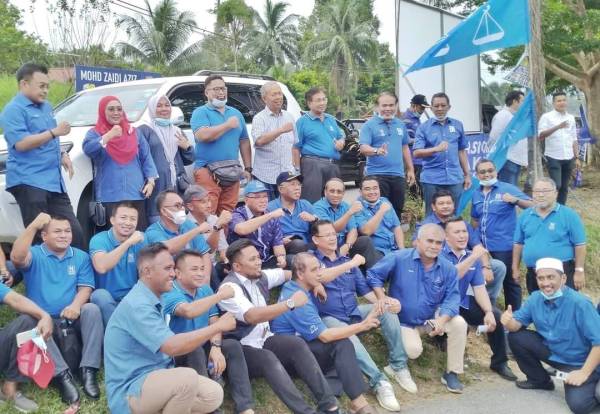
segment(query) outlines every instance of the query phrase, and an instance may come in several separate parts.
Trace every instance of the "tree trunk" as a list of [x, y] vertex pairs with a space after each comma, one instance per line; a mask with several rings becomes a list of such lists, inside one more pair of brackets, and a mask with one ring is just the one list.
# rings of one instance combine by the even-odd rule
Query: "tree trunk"
[[[591, 135], [600, 140], [600, 70], [591, 79], [589, 90], [583, 90], [586, 100], [587, 109], [586, 114], [591, 134]], [[597, 142], [592, 145], [591, 163], [596, 167], [600, 167], [600, 142]]]
[[[535, 101], [534, 106], [536, 122], [544, 111], [543, 105], [545, 98], [545, 74], [544, 59], [542, 51], [541, 18], [541, 0], [530, 0], [529, 5], [531, 24], [531, 38], [529, 46], [529, 70], [531, 86]], [[528, 141], [528, 169], [529, 183], [532, 185], [539, 177], [543, 176], [541, 161], [541, 149], [537, 137], [534, 137]]]

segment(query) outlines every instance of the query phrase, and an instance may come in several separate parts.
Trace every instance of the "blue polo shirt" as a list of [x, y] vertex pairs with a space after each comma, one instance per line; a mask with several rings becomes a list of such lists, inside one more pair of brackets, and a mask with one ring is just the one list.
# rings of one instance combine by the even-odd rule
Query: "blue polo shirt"
[[[271, 329], [275, 334], [292, 335], [297, 335], [301, 337], [306, 341], [312, 341], [318, 338], [321, 333], [327, 329], [320, 317], [316, 306], [309, 300], [304, 306], [298, 307], [292, 311], [284, 313], [271, 321]], [[294, 281], [288, 281], [282, 287], [278, 302], [282, 302], [287, 300], [297, 291], [302, 291], [309, 295], [309, 292], [303, 288]]]
[[407, 248], [384, 256], [381, 260], [367, 271], [367, 283], [372, 287], [382, 287], [389, 279], [389, 295], [399, 300], [403, 307], [398, 315], [402, 325], [413, 327], [423, 325], [426, 320], [434, 318], [436, 310], [440, 309], [440, 315], [447, 315], [452, 318], [457, 315], [459, 311], [460, 297], [457, 272], [453, 264], [443, 257], [439, 257], [429, 270], [425, 270], [417, 250], [413, 248]]
[[487, 194], [484, 194], [481, 186], [473, 192], [472, 198], [471, 217], [479, 221], [479, 231], [483, 245], [488, 251], [511, 251], [513, 246], [513, 240], [517, 219], [517, 206], [503, 201], [502, 198], [503, 194], [507, 193], [523, 200], [530, 200], [531, 198], [525, 194], [517, 187], [508, 183], [498, 181]]
[[[533, 323], [537, 332], [543, 337], [544, 343], [549, 349], [551, 353], [550, 360], [563, 364], [578, 367], [583, 366], [593, 346], [600, 346], [600, 316], [589, 299], [565, 285], [563, 292], [563, 296], [551, 301], [545, 299], [539, 291], [533, 292], [519, 310], [515, 311], [513, 317], [525, 327]], [[600, 367], [596, 367], [596, 372], [600, 373]]]
[[[368, 285], [364, 276], [358, 267], [355, 267], [334, 279], [334, 280], [324, 284], [327, 294], [327, 300], [323, 303], [313, 296], [311, 297], [321, 316], [330, 316], [349, 324], [361, 321], [362, 316], [358, 308], [357, 296], [363, 296], [372, 291]], [[345, 256], [338, 256], [334, 261], [325, 256], [318, 250], [315, 250], [315, 255], [323, 266], [327, 268], [338, 266], [351, 260]]]
[[[173, 238], [181, 235], [195, 228], [196, 224], [188, 219], [182, 224], [181, 224], [177, 232], [172, 232], [162, 224], [161, 220], [154, 223], [147, 228], [145, 234], [146, 241], [148, 244], [167, 241]], [[210, 247], [207, 243], [203, 235], [201, 234], [193, 238], [184, 248], [190, 248], [196, 250], [202, 254], [208, 253], [210, 251]]]
[[0, 283], [0, 303], [4, 303], [4, 299], [9, 292], [12, 290], [3, 283]]
[[70, 246], [63, 257], [59, 258], [47, 248], [45, 244], [30, 247], [31, 259], [30, 265], [18, 269], [23, 272], [26, 289], [26, 296], [53, 317], [58, 317], [64, 308], [71, 304], [77, 293], [77, 288], [81, 286], [95, 288], [94, 276], [89, 255], [83, 251]]
[[[443, 224], [441, 220], [435, 213], [431, 213], [431, 214], [425, 217], [422, 221], [417, 223], [415, 227], [415, 230], [412, 236], [412, 241], [416, 240], [418, 231], [422, 225], [429, 224], [436, 224], [443, 227]], [[474, 228], [471, 224], [465, 221], [469, 237], [468, 244], [468, 248], [471, 249], [475, 246], [481, 243], [481, 239], [479, 234], [479, 230]]]
[[361, 145], [365, 144], [379, 149], [382, 145], [387, 144], [388, 154], [367, 156], [365, 175], [405, 176], [403, 157], [403, 147], [409, 143], [409, 139], [408, 132], [404, 123], [399, 119], [395, 117], [387, 121], [378, 116], [374, 116], [362, 126], [360, 133], [360, 138], [359, 142]]
[[[97, 289], [106, 289], [116, 301], [120, 301], [138, 281], [138, 275], [136, 263], [138, 252], [147, 244], [144, 241], [135, 245], [129, 247], [127, 251], [121, 257], [115, 267], [105, 273], [100, 273], [94, 270], [95, 276], [95, 284]], [[115, 237], [113, 227], [109, 230], [101, 232], [92, 237], [90, 241], [89, 248], [91, 258], [98, 252], [109, 253], [122, 244]]]
[[463, 126], [461, 122], [452, 118], [447, 118], [446, 122], [442, 124], [433, 117], [419, 126], [413, 146], [413, 150], [420, 149], [425, 149], [434, 147], [443, 141], [447, 141], [449, 145], [447, 150], [443, 152], [434, 154], [423, 159], [423, 165], [420, 177], [421, 182], [430, 184], [445, 185], [450, 185], [459, 184], [464, 182], [464, 175], [459, 160], [459, 151], [467, 149], [467, 142], [465, 138]]
[[[350, 206], [346, 201], [342, 201], [335, 209], [325, 197], [322, 198], [313, 204], [315, 215], [320, 219], [334, 222], [338, 220], [349, 210]], [[339, 232], [337, 238], [339, 247], [340, 246], [345, 243], [347, 234], [349, 231], [357, 228], [355, 216], [354, 215], [350, 217], [344, 230]]]
[[4, 108], [0, 117], [0, 124], [3, 129], [4, 137], [7, 142], [8, 156], [6, 163], [6, 189], [23, 184], [49, 191], [62, 193], [67, 191], [61, 173], [60, 139], [51, 139], [39, 147], [26, 151], [17, 151], [15, 145], [24, 138], [28, 136], [41, 133], [57, 126], [51, 105], [47, 102], [36, 104], [19, 92]]
[[554, 209], [544, 218], [540, 217], [535, 207], [528, 208], [519, 216], [514, 236], [514, 243], [523, 245], [522, 259], [527, 267], [534, 267], [537, 260], [541, 258], [550, 256], [563, 261], [573, 260], [575, 256], [574, 250], [575, 246], [586, 244], [585, 229], [579, 215], [569, 207], [556, 203]]
[[314, 215], [313, 205], [308, 201], [304, 199], [300, 199], [296, 202], [294, 210], [290, 211], [282, 207], [281, 200], [282, 199], [278, 198], [269, 202], [268, 207], [269, 212], [277, 209], [282, 208], [285, 214], [279, 218], [282, 232], [284, 237], [289, 236], [300, 236], [304, 242], [308, 242], [310, 238], [310, 225], [311, 223], [303, 221], [299, 216], [301, 212], [307, 212]]
[[[385, 214], [380, 224], [375, 231], [370, 237], [376, 249], [385, 254], [398, 249], [395, 238], [394, 229], [401, 224], [399, 219], [394, 209], [390, 208]], [[359, 229], [367, 223], [377, 212], [384, 202], [389, 203], [386, 197], [381, 197], [377, 202], [372, 205], [361, 197], [358, 199], [363, 205], [363, 209], [355, 215], [357, 226]]]
[[[472, 292], [469, 288], [480, 286], [485, 286], [485, 282], [482, 271], [481, 263], [479, 258], [459, 280], [458, 285], [460, 296], [460, 306], [465, 309], [469, 309], [469, 295], [474, 296]], [[455, 265], [455, 266], [465, 260], [471, 255], [471, 251], [467, 250], [462, 252], [460, 256], [457, 256], [448, 245], [445, 245], [442, 251], [442, 256]]]
[[174, 281], [172, 290], [161, 295], [161, 301], [165, 315], [170, 315], [170, 320], [169, 327], [176, 334], [188, 332], [209, 326], [209, 319], [214, 316], [219, 316], [218, 308], [214, 304], [207, 312], [192, 319], [177, 316], [175, 312], [178, 305], [184, 303], [190, 303], [215, 294], [208, 284], [197, 288], [194, 296], [190, 295], [177, 281]]
[[298, 141], [293, 145], [300, 150], [302, 156], [308, 155], [327, 158], [336, 160], [340, 159], [340, 153], [335, 147], [335, 141], [346, 138], [343, 132], [338, 126], [334, 117], [328, 114], [324, 114], [323, 122], [319, 117], [315, 116], [310, 112], [306, 112], [296, 123], [296, 128], [298, 136]]
[[230, 117], [234, 116], [238, 118], [240, 125], [236, 128], [228, 130], [218, 138], [211, 142], [203, 142], [196, 139], [195, 144], [195, 153], [196, 155], [195, 168], [201, 168], [214, 161], [229, 160], [238, 160], [239, 156], [239, 142], [249, 137], [247, 130], [246, 123], [240, 111], [226, 104], [224, 114], [208, 103], [193, 110], [190, 123], [192, 131], [196, 133], [200, 128], [217, 126], [226, 122]]
[[130, 413], [128, 402], [128, 396], [139, 397], [142, 386], [148, 374], [154, 371], [173, 367], [173, 359], [160, 351], [161, 346], [174, 334], [169, 328], [164, 318], [159, 299], [142, 281], [138, 281], [117, 307], [111, 317], [105, 330], [104, 343], [104, 355], [106, 392], [109, 408], [112, 413]]

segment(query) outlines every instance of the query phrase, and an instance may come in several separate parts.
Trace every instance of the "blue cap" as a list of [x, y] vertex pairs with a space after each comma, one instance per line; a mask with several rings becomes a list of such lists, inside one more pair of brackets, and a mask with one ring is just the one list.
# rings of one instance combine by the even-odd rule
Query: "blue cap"
[[276, 185], [278, 186], [284, 182], [289, 181], [294, 179], [298, 179], [301, 183], [303, 179], [302, 175], [298, 172], [294, 171], [285, 171], [281, 173], [280, 173], [276, 180]]
[[256, 180], [251, 180], [244, 188], [244, 195], [247, 195], [253, 193], [268, 192], [268, 190], [264, 184], [260, 181]]

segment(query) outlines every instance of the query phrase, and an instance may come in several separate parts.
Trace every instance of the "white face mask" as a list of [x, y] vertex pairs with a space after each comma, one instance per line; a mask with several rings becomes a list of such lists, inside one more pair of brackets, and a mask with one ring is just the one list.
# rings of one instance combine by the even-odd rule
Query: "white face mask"
[[493, 179], [485, 180], [480, 180], [480, 184], [485, 187], [488, 187], [493, 185], [497, 183], [497, 178], [491, 178]]
[[185, 210], [179, 210], [171, 214], [171, 218], [175, 225], [180, 225], [184, 223], [186, 219], [186, 215]]
[[227, 101], [227, 99], [223, 100], [220, 100], [215, 98], [210, 101], [211, 105], [215, 107], [216, 108], [222, 108], [226, 105]]
[[447, 115], [446, 115], [442, 117], [437, 117], [436, 115], [436, 120], [440, 122], [444, 122], [447, 118]]

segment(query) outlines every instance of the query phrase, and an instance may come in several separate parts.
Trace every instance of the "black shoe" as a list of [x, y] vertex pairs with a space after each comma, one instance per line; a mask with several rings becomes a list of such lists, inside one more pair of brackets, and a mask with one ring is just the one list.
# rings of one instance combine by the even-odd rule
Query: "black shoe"
[[94, 399], [98, 399], [100, 395], [100, 391], [96, 377], [97, 369], [89, 367], [82, 367], [80, 371], [80, 377], [83, 390], [86, 395], [90, 398]]
[[531, 389], [529, 390], [537, 389], [553, 391], [555, 388], [554, 384], [551, 379], [550, 381], [544, 384], [537, 384], [533, 383], [528, 380], [524, 381], [516, 381], [516, 385], [518, 388], [525, 389]]
[[490, 367], [491, 370], [495, 372], [500, 376], [505, 379], [509, 381], [516, 381], [517, 377], [506, 363], [503, 364], [496, 367]]
[[61, 396], [63, 402], [70, 405], [80, 400], [80, 395], [78, 390], [73, 380], [73, 378], [69, 370], [65, 370], [54, 377], [52, 380], [53, 385], [58, 389]]

